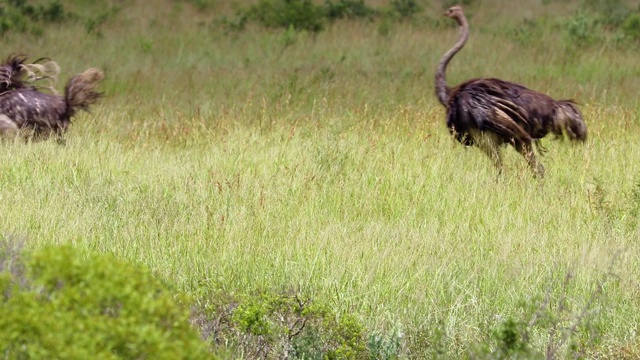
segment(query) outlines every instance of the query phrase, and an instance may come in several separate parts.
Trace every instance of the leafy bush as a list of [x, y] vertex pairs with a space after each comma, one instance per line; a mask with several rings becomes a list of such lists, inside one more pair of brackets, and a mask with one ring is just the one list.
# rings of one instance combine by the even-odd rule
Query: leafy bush
[[249, 8], [247, 12], [249, 18], [257, 21], [265, 27], [274, 28], [293, 28], [296, 30], [305, 30], [313, 32], [317, 32], [322, 30], [324, 26], [324, 10], [322, 6], [316, 5], [310, 0], [261, 0]]
[[34, 5], [30, 4], [25, 0], [10, 0], [0, 6], [0, 34], [10, 31], [25, 32], [39, 32], [39, 26], [44, 23], [50, 23], [61, 22], [65, 20], [69, 17], [59, 0], [55, 0], [45, 4]]
[[28, 256], [18, 255], [15, 247], [5, 242], [0, 247], [0, 336], [0, 352], [6, 358], [63, 358], [72, 359], [105, 358], [116, 359], [167, 358], [202, 359], [210, 357], [206, 345], [191, 327], [189, 322], [190, 310], [178, 303], [166, 285], [154, 278], [150, 272], [142, 268], [118, 260], [110, 256], [96, 255], [82, 256], [70, 246], [48, 247]]
[[622, 27], [625, 37], [631, 40], [636, 41], [640, 41], [640, 12], [631, 15], [626, 19]]
[[87, 16], [84, 20], [85, 29], [87, 33], [91, 34], [92, 33], [101, 36], [101, 27], [112, 19], [116, 18], [122, 9], [123, 8], [117, 5], [115, 6], [111, 6], [105, 9], [102, 9], [91, 12], [91, 15]]
[[581, 47], [587, 46], [592, 44], [597, 40], [598, 28], [597, 20], [593, 17], [581, 12], [580, 12], [568, 20], [566, 28], [569, 41], [572, 46]]
[[616, 27], [620, 26], [625, 20], [630, 13], [630, 11], [622, 0], [584, 0], [585, 8], [597, 14], [599, 19], [603, 24]]
[[514, 41], [523, 45], [528, 45], [538, 39], [542, 28], [544, 28], [544, 26], [540, 24], [539, 20], [533, 20], [525, 18], [521, 23], [514, 26], [508, 34]]
[[377, 17], [382, 17], [384, 22], [388, 21], [388, 18], [395, 19], [409, 18], [422, 11], [417, 0], [391, 0], [389, 7], [381, 10], [370, 7], [362, 0], [325, 0], [324, 5], [315, 5], [312, 0], [259, 0], [257, 3], [243, 10], [237, 11], [235, 21], [224, 18], [220, 21], [229, 30], [242, 30], [248, 21], [254, 21], [268, 28], [280, 28], [318, 32], [324, 29], [326, 23], [339, 19], [373, 19]]
[[234, 297], [218, 294], [209, 297], [201, 304], [196, 321], [204, 336], [218, 347], [226, 345], [233, 351], [250, 358], [330, 359], [347, 359], [364, 358], [374, 350], [380, 352], [384, 351], [390, 353], [400, 348], [386, 339], [379, 339], [376, 349], [367, 348], [365, 329], [354, 315], [346, 314], [339, 315], [333, 312], [330, 307], [295, 294], [277, 294], [264, 292], [256, 295], [246, 295]]
[[640, 38], [640, 26], [636, 23], [640, 14], [634, 11], [621, 0], [583, 0], [580, 10], [573, 16], [568, 19], [565, 27], [570, 47], [574, 49], [601, 43], [611, 39], [613, 43], [624, 45], [625, 40], [635, 41]]
[[[541, 353], [531, 348], [528, 337], [529, 328], [525, 321], [509, 318], [499, 323], [491, 332], [491, 339], [487, 342], [480, 345], [477, 350], [476, 357], [494, 359], [523, 358], [541, 358]], [[486, 354], [483, 356], [478, 356], [481, 354]]]
[[188, 3], [200, 10], [202, 10], [213, 9], [215, 4], [218, 2], [214, 0], [174, 0], [176, 1], [180, 1]]
[[371, 333], [368, 338], [367, 346], [371, 359], [398, 359], [402, 349], [403, 334], [396, 330], [386, 337], [378, 333]]
[[402, 18], [409, 18], [423, 10], [418, 4], [417, 0], [391, 0], [391, 7], [392, 13], [397, 15]]
[[331, 20], [346, 18], [350, 19], [361, 18], [370, 18], [377, 14], [376, 10], [366, 5], [363, 0], [326, 0], [325, 5], [325, 13], [327, 18]]

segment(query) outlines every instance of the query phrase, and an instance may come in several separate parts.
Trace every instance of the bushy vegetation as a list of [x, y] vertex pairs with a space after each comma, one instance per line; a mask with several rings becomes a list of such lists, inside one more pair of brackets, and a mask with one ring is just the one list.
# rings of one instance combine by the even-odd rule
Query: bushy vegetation
[[[100, 34], [100, 27], [109, 20], [114, 18], [123, 7], [129, 5], [126, 1], [106, 2], [91, 3], [87, 11], [87, 5], [81, 1], [77, 2], [67, 2], [67, 6], [59, 0], [45, 0], [41, 1], [31, 0], [10, 0], [0, 4], [0, 35], [10, 32], [23, 33], [29, 33], [36, 36], [43, 36], [46, 28], [51, 25], [72, 24], [84, 24], [87, 33]], [[79, 13], [70, 8], [85, 8], [85, 11]]]
[[145, 358], [153, 354], [153, 358], [192, 359], [210, 358], [206, 347], [189, 324], [190, 310], [175, 297], [173, 292], [143, 268], [131, 265], [107, 255], [94, 255], [84, 256], [69, 246], [49, 246], [30, 254], [20, 252], [19, 243], [2, 240], [0, 245], [0, 352], [6, 358], [15, 359], [38, 358], [58, 358], [75, 359], [98, 358], [121, 359]]
[[58, 23], [63, 21], [68, 18], [68, 14], [65, 12], [65, 8], [59, 0], [54, 0], [44, 4], [33, 5], [26, 0], [9, 0], [0, 4], [0, 35], [11, 30], [13, 31], [38, 33], [42, 32], [42, 26], [47, 23]]
[[[349, 19], [353, 20], [364, 19], [371, 20], [375, 19], [380, 23], [379, 34], [388, 34], [392, 22], [407, 19], [414, 19], [419, 15], [428, 20], [420, 22], [439, 27], [444, 23], [439, 19], [434, 19], [424, 15], [424, 10], [419, 1], [411, 0], [391, 0], [386, 6], [375, 8], [368, 5], [362, 0], [329, 0], [320, 5], [308, 0], [260, 0], [256, 4], [237, 10], [235, 18], [229, 19], [225, 17], [223, 21], [231, 31], [244, 30], [246, 23], [255, 22], [268, 28], [282, 28], [318, 32], [324, 30], [328, 24], [338, 19]], [[518, 42], [527, 43], [539, 36], [532, 31], [540, 26], [551, 27], [565, 34], [568, 48], [578, 48], [611, 42], [622, 45], [637, 41], [640, 37], [640, 9], [634, 9], [628, 6], [621, 0], [585, 0], [583, 5], [573, 15], [557, 18], [555, 22], [549, 22], [547, 18], [533, 19], [525, 18], [523, 25], [516, 25], [512, 30]], [[458, 4], [464, 5], [470, 15], [476, 7], [473, 0], [465, 1], [446, 1], [441, 4], [443, 8]]]
[[598, 21], [604, 25], [616, 27], [622, 25], [627, 17], [635, 10], [626, 5], [623, 0], [583, 0], [584, 7], [594, 15], [598, 20]]
[[390, 1], [392, 13], [396, 14], [402, 18], [407, 18], [411, 17], [415, 14], [420, 12], [422, 9], [417, 0], [392, 0]]
[[324, 9], [320, 6], [315, 4], [310, 0], [260, 0], [259, 2], [248, 9], [247, 14], [248, 18], [253, 19], [257, 21], [264, 26], [275, 28], [293, 28], [297, 30], [307, 30], [312, 32], [316, 32], [322, 30], [324, 25]]
[[362, 0], [327, 0], [325, 3], [326, 13], [326, 17], [332, 20], [341, 19], [345, 19], [371, 18], [378, 13], [375, 9], [369, 6]]
[[268, 28], [289, 28], [314, 32], [318, 32], [324, 29], [329, 22], [341, 19], [349, 19], [353, 20], [360, 19], [371, 20], [375, 18], [386, 20], [391, 19], [402, 19], [411, 18], [423, 10], [416, 0], [391, 0], [388, 6], [383, 8], [375, 8], [368, 5], [362, 0], [327, 0], [323, 5], [318, 5], [309, 0], [261, 0], [254, 4], [237, 12], [236, 20], [228, 23], [233, 24], [240, 23], [244, 25], [247, 21], [254, 21]]
[[553, 29], [559, 34], [563, 34], [566, 42], [565, 48], [572, 49], [583, 48], [593, 46], [603, 46], [626, 47], [634, 44], [639, 38], [639, 29], [640, 10], [627, 6], [622, 0], [586, 0], [574, 13], [567, 16], [551, 19], [547, 17], [533, 18], [526, 18], [519, 24], [514, 26], [511, 32], [515, 40], [520, 43], [529, 44], [536, 41], [545, 29]]
[[622, 26], [623, 31], [626, 37], [636, 42], [640, 41], [640, 8], [639, 11], [635, 13], [633, 13], [626, 17]]
[[[264, 291], [255, 295], [245, 294], [231, 297], [227, 294], [220, 293], [208, 297], [200, 304], [196, 324], [220, 354], [232, 355], [237, 359], [241, 354], [248, 358], [336, 359], [383, 358], [375, 356], [379, 351], [377, 347], [368, 348], [366, 341], [366, 329], [353, 314], [338, 314], [328, 306], [320, 304], [299, 294], [276, 294]], [[399, 354], [399, 349], [395, 349], [394, 355]]]
[[208, 10], [214, 8], [217, 1], [218, 0], [175, 0], [173, 1], [179, 2], [186, 3], [190, 4], [199, 10]]

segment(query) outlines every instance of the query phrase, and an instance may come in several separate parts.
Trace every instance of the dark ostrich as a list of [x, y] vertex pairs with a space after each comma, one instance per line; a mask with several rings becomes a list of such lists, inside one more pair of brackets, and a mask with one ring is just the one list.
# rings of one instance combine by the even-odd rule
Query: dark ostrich
[[539, 140], [550, 133], [576, 141], [585, 141], [587, 136], [587, 128], [580, 112], [572, 100], [556, 100], [545, 94], [527, 88], [521, 85], [493, 78], [469, 80], [453, 88], [447, 86], [445, 76], [446, 67], [455, 54], [462, 49], [468, 38], [469, 26], [460, 6], [453, 6], [444, 14], [456, 21], [460, 27], [460, 35], [456, 44], [444, 54], [438, 66], [435, 79], [437, 97], [447, 111], [447, 126], [454, 137], [463, 145], [480, 147], [493, 161], [497, 168], [502, 171], [501, 145], [510, 144], [524, 157], [535, 175], [540, 177], [544, 177], [544, 166], [537, 160], [533, 147], [534, 142], [540, 151], [545, 150], [539, 144]]
[[[74, 115], [80, 110], [88, 111], [90, 105], [94, 104], [101, 96], [96, 90], [104, 76], [99, 69], [91, 68], [71, 78], [67, 84], [63, 95], [50, 94], [39, 91], [40, 87], [33, 84], [38, 80], [48, 79], [55, 83], [59, 69], [55, 63], [49, 61], [46, 65], [35, 63], [25, 65], [24, 58], [16, 57], [10, 57], [5, 64], [0, 65], [0, 132], [6, 136], [23, 135], [40, 139], [45, 139], [52, 135], [60, 136], [65, 133]], [[54, 89], [52, 85], [44, 88]], [[56, 73], [53, 76], [47, 73]]]
[[20, 89], [25, 88], [42, 89], [55, 93], [54, 87], [58, 79], [60, 68], [56, 62], [46, 58], [41, 58], [31, 63], [27, 63], [27, 56], [13, 54], [8, 57], [3, 64], [0, 64], [0, 93], [10, 90]]

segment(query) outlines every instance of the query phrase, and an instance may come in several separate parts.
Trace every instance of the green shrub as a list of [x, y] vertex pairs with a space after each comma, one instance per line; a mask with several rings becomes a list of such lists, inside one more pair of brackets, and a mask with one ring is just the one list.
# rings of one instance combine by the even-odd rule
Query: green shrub
[[216, 20], [214, 23], [221, 25], [224, 29], [226, 33], [238, 32], [244, 30], [249, 19], [249, 14], [245, 11], [237, 10], [234, 17], [230, 17], [224, 16]]
[[84, 19], [84, 23], [85, 27], [87, 33], [92, 34], [101, 35], [101, 28], [105, 24], [117, 17], [117, 16], [123, 8], [119, 6], [112, 6], [105, 9], [96, 10], [89, 15]]
[[[15, 251], [0, 251], [0, 264], [11, 262], [11, 266], [0, 266], [0, 330], [0, 352], [6, 358], [19, 359], [24, 358], [51, 359], [55, 358], [76, 359], [100, 358], [117, 359], [139, 359], [151, 357], [161, 359], [199, 359], [210, 358], [206, 345], [191, 327], [189, 321], [190, 311], [179, 303], [166, 285], [154, 278], [148, 270], [118, 260], [110, 256], [98, 255], [82, 256], [70, 246], [44, 248], [28, 256], [17, 257]], [[5, 244], [4, 249], [12, 249]], [[23, 266], [23, 271], [15, 271]]]
[[200, 10], [206, 10], [215, 8], [217, 1], [213, 0], [174, 0], [176, 1], [180, 1], [188, 3]]
[[391, 0], [390, 5], [391, 3], [391, 10], [393, 14], [397, 15], [402, 18], [409, 18], [423, 10], [419, 5], [417, 0]]
[[480, 353], [489, 354], [488, 358], [493, 359], [522, 358], [524, 359], [531, 358], [538, 358], [542, 354], [533, 350], [528, 340], [528, 325], [525, 321], [509, 318], [501, 322], [491, 331], [491, 339], [489, 343], [485, 343]]
[[611, 26], [617, 27], [622, 24], [630, 13], [630, 11], [622, 0], [584, 0], [584, 7], [597, 15], [601, 23]]
[[57, 0], [56, 0], [46, 5], [41, 5], [37, 7], [31, 8], [35, 11], [30, 15], [33, 19], [37, 21], [52, 22], [60, 22], [64, 21], [67, 17], [64, 8], [61, 3]]
[[324, 10], [322, 6], [316, 5], [310, 0], [260, 0], [259, 2], [250, 7], [247, 11], [248, 17], [269, 28], [293, 28], [296, 30], [305, 30], [313, 32], [317, 32], [322, 30], [324, 26]]
[[571, 46], [574, 46], [579, 48], [593, 44], [597, 40], [598, 28], [597, 19], [582, 12], [579, 12], [567, 21], [566, 28], [569, 42]]
[[[263, 26], [270, 28], [293, 29], [297, 31], [302, 30], [317, 32], [323, 30], [326, 23], [339, 19], [365, 19], [370, 20], [377, 19], [382, 21], [378, 32], [384, 36], [389, 34], [392, 22], [412, 18], [423, 10], [420, 0], [390, 0], [389, 5], [378, 9], [368, 6], [364, 0], [325, 0], [324, 5], [315, 5], [312, 0], [259, 0], [256, 4], [236, 12], [235, 19], [222, 18], [217, 21], [231, 31], [243, 30], [247, 22], [256, 22]], [[474, 0], [465, 0], [454, 2], [468, 5], [474, 2]], [[442, 22], [439, 18], [435, 23], [439, 24]]]
[[539, 20], [533, 20], [525, 18], [521, 23], [514, 26], [508, 34], [514, 41], [523, 45], [528, 45], [537, 40], [540, 36], [541, 30], [545, 26], [541, 26]]
[[634, 41], [640, 41], [640, 12], [631, 15], [626, 19], [622, 27], [625, 37], [630, 39]]
[[55, 0], [45, 4], [32, 5], [25, 0], [10, 0], [3, 4], [0, 4], [0, 34], [10, 31], [25, 32], [40, 32], [40, 26], [45, 23], [58, 23], [66, 20], [71, 17], [65, 10], [59, 0]]
[[[257, 295], [230, 296], [218, 294], [208, 297], [200, 308], [196, 322], [204, 335], [218, 348], [225, 345], [232, 351], [250, 358], [263, 358], [320, 359], [349, 359], [364, 358], [371, 353], [367, 347], [365, 329], [355, 316], [348, 314], [336, 314], [330, 307], [295, 294], [280, 294], [264, 292]], [[391, 352], [399, 349], [383, 342], [382, 348], [377, 350]]]
[[363, 0], [326, 0], [325, 5], [325, 13], [327, 18], [331, 20], [346, 18], [350, 19], [363, 18], [370, 18], [377, 14], [376, 10], [366, 5]]
[[403, 334], [395, 329], [390, 335], [385, 337], [383, 334], [377, 333], [372, 333], [368, 335], [367, 348], [371, 359], [389, 360], [390, 359], [398, 359], [402, 349]]

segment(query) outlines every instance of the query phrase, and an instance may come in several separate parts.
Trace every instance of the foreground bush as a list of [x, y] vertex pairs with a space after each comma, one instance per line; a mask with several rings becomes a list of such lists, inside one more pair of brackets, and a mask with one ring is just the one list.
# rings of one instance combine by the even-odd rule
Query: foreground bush
[[69, 246], [45, 248], [28, 256], [22, 254], [13, 242], [0, 242], [0, 353], [4, 358], [17, 359], [52, 359], [56, 358], [73, 359], [199, 359], [210, 358], [207, 348], [189, 324], [189, 310], [179, 304], [166, 286], [151, 275], [146, 269], [126, 263], [106, 255], [92, 255], [85, 257]]

